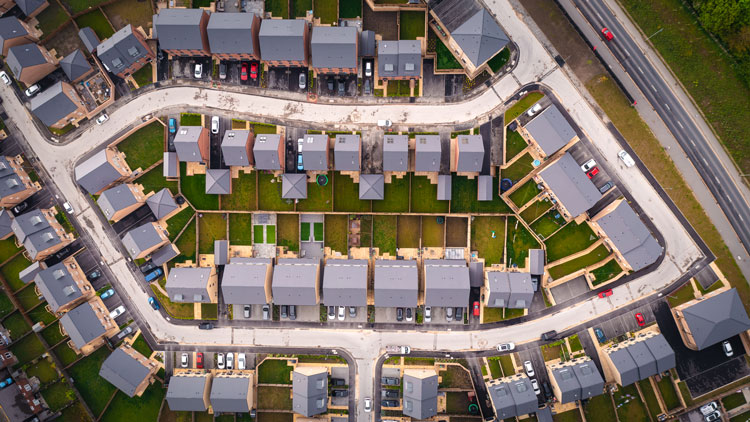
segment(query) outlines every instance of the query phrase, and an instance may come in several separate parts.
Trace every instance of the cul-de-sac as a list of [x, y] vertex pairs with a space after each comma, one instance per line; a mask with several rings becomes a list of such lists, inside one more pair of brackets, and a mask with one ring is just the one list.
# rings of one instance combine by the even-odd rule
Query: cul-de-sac
[[750, 422], [750, 119], [750, 4], [729, 1], [677, 0], [0, 0], [0, 422], [241, 422], [514, 422]]

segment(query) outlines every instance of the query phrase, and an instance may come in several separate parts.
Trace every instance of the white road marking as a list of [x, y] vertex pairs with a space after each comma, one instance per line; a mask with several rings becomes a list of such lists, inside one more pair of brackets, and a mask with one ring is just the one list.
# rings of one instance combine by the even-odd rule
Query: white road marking
[[708, 165], [708, 164], [705, 158], [702, 158], [702, 160], [707, 167]]
[[682, 121], [677, 121], [677, 123], [679, 126], [679, 127], [684, 129], [684, 127], [681, 122]]
[[668, 109], [666, 110], [671, 111], [671, 109], [668, 104], [665, 103], [664, 106]]
[[638, 69], [641, 74], [644, 74], [643, 70], [639, 67], [641, 66], [637, 66]]
[[651, 87], [654, 92], [658, 92], [657, 91], [655, 87], [653, 84], [650, 84]]
[[696, 146], [695, 142], [691, 139], [690, 138], [690, 142], [693, 146], [694, 147]]

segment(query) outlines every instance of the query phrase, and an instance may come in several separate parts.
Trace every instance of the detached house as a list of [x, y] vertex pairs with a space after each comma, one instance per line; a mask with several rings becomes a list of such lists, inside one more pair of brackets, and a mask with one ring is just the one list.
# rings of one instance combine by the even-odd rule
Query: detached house
[[41, 92], [30, 100], [30, 108], [32, 113], [45, 125], [51, 128], [57, 129], [61, 129], [70, 124], [76, 123], [87, 117], [87, 110], [84, 103], [74, 88], [66, 82], [58, 81], [58, 82]]
[[284, 143], [282, 142], [279, 134], [262, 134], [256, 136], [253, 148], [253, 154], [255, 161], [255, 166], [257, 170], [283, 170], [285, 166], [284, 153]]
[[442, 147], [439, 135], [417, 135], [415, 139], [415, 172], [440, 172], [441, 163]]
[[158, 39], [160, 48], [168, 54], [175, 56], [211, 56], [207, 27], [209, 20], [209, 13], [201, 9], [166, 8], [160, 10], [158, 14], [153, 16], [153, 37]]
[[459, 173], [478, 173], [482, 171], [485, 153], [483, 139], [481, 135], [459, 135], [456, 140], [455, 167], [455, 171]]
[[215, 267], [182, 267], [180, 268], [173, 268], [169, 273], [165, 287], [171, 301], [178, 303], [218, 303], [218, 276]]
[[123, 343], [123, 345], [114, 350], [107, 359], [103, 362], [98, 374], [117, 388], [131, 398], [136, 396], [140, 397], [149, 385], [152, 378], [158, 371], [160, 367], [158, 362], [143, 355], [134, 349], [127, 343]]
[[29, 257], [33, 261], [43, 260], [63, 248], [74, 240], [74, 236], [66, 231], [55, 218], [56, 212], [54, 208], [48, 209], [36, 209], [25, 213], [15, 218], [11, 224], [11, 227], [17, 239], [17, 243], [24, 246]]
[[95, 297], [64, 314], [60, 319], [60, 323], [64, 331], [70, 338], [69, 345], [71, 345], [73, 350], [81, 353], [84, 355], [88, 355], [106, 343], [106, 338], [114, 336], [119, 331], [119, 327], [115, 321], [109, 316], [109, 312], [99, 297]]
[[9, 48], [8, 53], [5, 59], [6, 63], [17, 80], [28, 86], [37, 82], [54, 71], [57, 67], [57, 60], [49, 53], [45, 47], [32, 43], [27, 44], [17, 45]]
[[179, 161], [186, 162], [197, 162], [206, 163], [209, 158], [209, 132], [207, 128], [199, 126], [180, 126], [174, 137], [174, 144]]
[[27, 20], [36, 16], [47, 8], [49, 4], [47, 0], [15, 0], [15, 2], [23, 13], [27, 18]]
[[116, 222], [134, 211], [146, 202], [146, 197], [143, 191], [143, 186], [138, 184], [122, 184], [106, 190], [98, 197], [97, 203], [108, 221]]
[[75, 175], [77, 183], [81, 185], [87, 192], [93, 195], [97, 195], [110, 186], [119, 181], [123, 181], [131, 176], [132, 172], [125, 160], [124, 154], [113, 148], [107, 148], [98, 152], [91, 157], [80, 164], [75, 169]]
[[226, 12], [211, 14], [207, 27], [207, 31], [211, 53], [216, 60], [246, 60], [261, 59], [258, 36], [261, 24], [261, 16], [251, 13], [235, 13]]
[[110, 72], [121, 78], [125, 78], [131, 75], [153, 60], [157, 56], [146, 43], [145, 36], [139, 30], [128, 24], [114, 34], [109, 38], [101, 42], [96, 48], [97, 56], [106, 69]]
[[267, 19], [262, 21], [261, 27], [259, 33], [259, 41], [262, 54], [262, 60], [269, 66], [308, 66], [310, 29], [307, 21], [298, 19]]
[[47, 302], [49, 307], [53, 312], [60, 313], [64, 313], [93, 297], [95, 292], [75, 258], [71, 257], [59, 263], [38, 272], [34, 278], [35, 285], [42, 294]]
[[678, 330], [686, 346], [693, 350], [702, 350], [736, 335], [745, 332], [750, 329], [750, 320], [736, 289], [732, 289], [715, 291], [705, 295], [700, 299], [695, 299], [673, 308], [672, 310]]
[[162, 246], [169, 242], [167, 231], [158, 223], [154, 222], [150, 222], [133, 229], [126, 233], [122, 239], [123, 246], [126, 248], [132, 259], [139, 259], [144, 258]]
[[409, 147], [408, 149], [409, 140], [407, 135], [384, 135], [383, 154], [383, 170], [391, 172], [407, 172], [409, 162], [408, 158]]
[[319, 134], [306, 134], [303, 139], [303, 145], [302, 152], [304, 169], [307, 171], [328, 171], [329, 139], [327, 135]]
[[24, 161], [21, 155], [13, 157], [5, 156], [0, 156], [0, 207], [9, 208], [19, 204], [41, 189], [41, 186], [37, 182], [32, 182], [28, 174], [23, 167]]
[[324, 26], [315, 26], [312, 31], [312, 37], [310, 44], [312, 67], [318, 74], [349, 74], [357, 72], [358, 64], [358, 47], [359, 35], [356, 27]]
[[361, 155], [361, 140], [359, 135], [336, 135], [334, 146], [334, 166], [336, 171], [360, 171]]
[[246, 130], [225, 130], [221, 145], [222, 154], [224, 162], [227, 166], [234, 166], [243, 167], [252, 165], [254, 162], [252, 155], [252, 149], [254, 138], [253, 132]]
[[[10, 48], [14, 46], [38, 42], [38, 38], [32, 34], [31, 28], [24, 22], [13, 16], [0, 18], [0, 51], [2, 56], [7, 56]], [[0, 13], [2, 13], [2, 6], [0, 6]]]
[[559, 209], [566, 221], [576, 218], [591, 208], [601, 199], [602, 195], [569, 153], [566, 153], [557, 160], [542, 170], [537, 176], [548, 189], [549, 194], [557, 200]]

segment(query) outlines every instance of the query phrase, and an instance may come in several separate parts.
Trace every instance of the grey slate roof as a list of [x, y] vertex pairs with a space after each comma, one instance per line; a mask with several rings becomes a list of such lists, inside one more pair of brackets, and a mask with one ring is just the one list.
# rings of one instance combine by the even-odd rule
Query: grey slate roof
[[513, 398], [516, 415], [521, 415], [533, 413], [537, 410], [537, 399], [535, 394], [531, 385], [530, 379], [525, 376], [520, 377], [515, 377], [509, 383], [509, 389]]
[[561, 395], [560, 400], [561, 403], [569, 403], [581, 399], [581, 387], [574, 372], [572, 367], [569, 366], [559, 367], [560, 368], [551, 369], [551, 374], [554, 378], [560, 390]]
[[137, 203], [138, 201], [129, 187], [128, 184], [121, 184], [104, 191], [98, 198], [97, 203], [100, 208], [107, 219], [111, 220], [114, 214], [119, 211], [132, 205]]
[[171, 243], [168, 243], [163, 246], [151, 254], [151, 260], [155, 265], [160, 266], [174, 258], [179, 255], [179, 251], [175, 245]]
[[336, 135], [334, 149], [334, 161], [335, 169], [339, 171], [360, 171], [360, 147], [361, 141], [359, 135]]
[[[91, 157], [77, 166], [75, 170], [76, 181], [87, 191], [93, 194], [108, 186], [113, 182], [121, 177], [121, 175], [112, 164], [107, 161], [106, 148], [95, 154]], [[32, 108], [33, 106], [33, 98], [32, 100]], [[39, 98], [40, 95], [34, 98]]]
[[368, 261], [363, 259], [329, 259], [324, 267], [323, 288], [323, 302], [328, 306], [367, 306], [367, 301]]
[[4, 198], [13, 195], [26, 189], [22, 179], [14, 172], [10, 170], [10, 166], [4, 156], [0, 156], [0, 166], [4, 165], [8, 166], [8, 171], [0, 176], [0, 198]]
[[452, 180], [451, 175], [439, 175], [438, 179], [437, 200], [451, 200], [452, 194]]
[[90, 302], [86, 302], [64, 314], [60, 319], [61, 324], [75, 346], [79, 349], [94, 340], [105, 334], [106, 330], [98, 318]]
[[210, 388], [211, 380], [211, 375], [207, 373], [200, 375], [193, 375], [189, 376], [181, 375], [171, 376], [166, 397], [170, 411], [196, 411], [201, 412], [207, 410], [206, 406], [203, 399], [206, 388]]
[[35, 261], [27, 267], [20, 272], [19, 273], [19, 277], [24, 283], [28, 283], [33, 280], [36, 276], [43, 269], [43, 264], [39, 261]]
[[408, 144], [409, 140], [407, 135], [384, 135], [383, 154], [383, 170], [388, 171], [405, 172], [408, 168]]
[[529, 257], [529, 269], [531, 275], [541, 275], [544, 273], [545, 259], [545, 251], [542, 249], [530, 249], [528, 253]]
[[[221, 145], [221, 149], [224, 162], [227, 166], [249, 166], [250, 164], [247, 149], [247, 145], [251, 131], [247, 130], [226, 130], [224, 134]], [[213, 15], [214, 16], [221, 15], [221, 12]]]
[[613, 364], [616, 370], [620, 375], [621, 381], [621, 385], [626, 386], [631, 384], [639, 380], [638, 366], [631, 355], [626, 348], [620, 348], [620, 349], [609, 352], [609, 357]]
[[525, 129], [529, 132], [546, 156], [550, 156], [561, 149], [577, 135], [555, 104], [552, 104], [525, 125]]
[[92, 67], [86, 58], [84, 54], [80, 49], [76, 49], [71, 53], [60, 61], [60, 66], [68, 78], [72, 81], [84, 75], [92, 70]]
[[99, 375], [130, 397], [133, 397], [138, 386], [141, 382], [149, 376], [150, 369], [132, 357], [120, 347], [114, 350], [105, 360], [100, 368]]
[[639, 379], [645, 379], [657, 373], [656, 361], [644, 341], [639, 341], [627, 346], [628, 351], [635, 362], [638, 368]]
[[153, 22], [153, 26], [159, 42], [160, 48], [166, 50], [203, 50], [203, 46], [202, 35], [200, 29], [200, 22], [203, 15], [204, 11], [200, 9], [190, 9], [168, 8], [160, 10], [158, 15], [154, 15]]
[[703, 349], [750, 329], [750, 321], [736, 289], [733, 288], [701, 301], [683, 309], [683, 316], [691, 332], [698, 350]]
[[384, 200], [384, 176], [381, 174], [360, 174], [359, 193], [359, 199], [366, 200]]
[[661, 254], [663, 249], [657, 242], [643, 222], [628, 203], [623, 200], [615, 209], [597, 220], [603, 231], [624, 257], [633, 270], [637, 271], [655, 262]]
[[491, 58], [509, 43], [510, 40], [487, 10], [483, 8], [478, 12], [457, 28], [452, 31], [451, 35], [461, 48], [469, 60], [476, 66], [480, 65]]
[[484, 145], [482, 135], [459, 135], [456, 141], [458, 152], [457, 172], [480, 172], [482, 169], [485, 151], [484, 150]]
[[656, 361], [657, 371], [660, 373], [664, 372], [672, 368], [676, 367], [676, 359], [674, 351], [662, 334], [658, 334], [649, 338], [644, 341]]
[[407, 369], [404, 374], [403, 379], [403, 414], [416, 419], [426, 419], [436, 415], [437, 411], [438, 378], [437, 374], [425, 377], [416, 377], [409, 374]]
[[225, 265], [228, 263], [229, 243], [227, 240], [214, 240], [214, 265]]
[[98, 37], [91, 27], [84, 27], [79, 30], [78, 35], [81, 40], [89, 53], [93, 53], [96, 49], [100, 41]]
[[206, 169], [206, 194], [226, 195], [230, 194], [232, 182], [230, 170], [228, 169]]
[[182, 267], [180, 268], [173, 268], [169, 273], [165, 287], [171, 301], [183, 303], [209, 303], [211, 299], [208, 292], [207, 287], [209, 279], [213, 270], [211, 267]]
[[164, 218], [178, 208], [178, 206], [171, 194], [171, 191], [167, 188], [163, 188], [163, 189], [149, 197], [146, 202], [157, 220]]
[[175, 134], [173, 143], [176, 150], [179, 161], [186, 162], [202, 162], [203, 160], [198, 141], [204, 128], [200, 126], [180, 126]]
[[2, 208], [4, 209], [0, 209], [0, 238], [3, 238], [8, 235], [12, 233], [12, 229], [11, 224], [12, 226], [13, 217], [8, 209]]
[[34, 279], [35, 283], [47, 301], [51, 309], [55, 312], [63, 306], [83, 296], [83, 294], [68, 270], [63, 263], [59, 263], [38, 272]]
[[13, 16], [7, 16], [0, 19], [0, 51], [2, 51], [6, 41], [14, 39], [28, 35], [28, 32], [21, 23], [19, 19]]
[[410, 260], [376, 260], [375, 264], [374, 279], [374, 304], [378, 307], [415, 307], [417, 304], [418, 290], [418, 274], [416, 261]]
[[236, 305], [243, 305], [245, 304], [256, 305], [266, 304], [265, 283], [267, 272], [273, 272], [272, 260], [267, 258], [233, 258], [229, 264], [225, 265], [222, 277], [221, 288], [223, 298], [225, 303]]
[[502, 420], [507, 418], [511, 418], [516, 416], [515, 402], [511, 393], [509, 384], [504, 382], [499, 382], [488, 386], [488, 392], [492, 399], [493, 406], [495, 410], [497, 417]]
[[61, 243], [59, 236], [39, 209], [35, 209], [19, 216], [15, 218], [11, 224], [11, 227], [19, 243], [22, 243], [26, 250], [34, 261], [39, 252], [47, 249]]
[[493, 197], [493, 177], [489, 175], [480, 175], [478, 178], [477, 201], [492, 201]]
[[220, 375], [213, 377], [212, 382], [210, 396], [210, 401], [214, 412], [225, 412], [230, 413], [237, 412], [241, 412], [245, 413], [250, 411], [248, 404], [248, 397], [252, 380], [250, 376], [223, 376]]
[[381, 78], [396, 77], [419, 77], [421, 73], [422, 60], [421, 51], [421, 43], [417, 40], [408, 40], [390, 41], [382, 40], [377, 43], [378, 70], [378, 74]]
[[238, 13], [224, 12], [211, 14], [207, 27], [207, 33], [212, 54], [245, 54], [252, 55], [257, 54], [254, 44], [252, 26], [255, 16], [253, 13]]
[[327, 408], [328, 397], [328, 376], [327, 372], [324, 368], [320, 373], [303, 373], [297, 370], [293, 371], [293, 381], [292, 385], [293, 395], [293, 408], [294, 412], [308, 417], [325, 412]]
[[38, 9], [48, 2], [45, 0], [14, 0], [23, 13], [27, 16], [31, 14]]
[[365, 30], [360, 32], [359, 51], [359, 56], [364, 57], [373, 57], [375, 54], [375, 32], [370, 30]]
[[50, 126], [76, 110], [78, 105], [63, 93], [63, 89], [62, 80], [58, 82], [42, 91], [30, 100], [30, 107], [33, 114], [43, 122], [46, 126]]
[[179, 173], [179, 167], [176, 152], [164, 152], [163, 157], [163, 176], [166, 178], [174, 178], [178, 177]]
[[266, 19], [262, 21], [259, 33], [259, 41], [263, 61], [303, 61], [306, 59], [305, 54], [305, 49], [304, 34], [306, 21], [297, 19]]
[[129, 67], [136, 62], [142, 59], [148, 55], [148, 51], [138, 39], [134, 33], [133, 25], [128, 24], [100, 43], [97, 47], [97, 55], [107, 70], [115, 74]]
[[484, 264], [479, 261], [469, 261], [470, 281], [470, 287], [479, 287], [483, 286], [484, 282]]
[[146, 223], [126, 233], [122, 239], [122, 243], [133, 258], [137, 257], [142, 252], [149, 249], [163, 241], [153, 223]]
[[317, 288], [316, 283], [319, 273], [319, 260], [306, 258], [287, 258], [285, 259], [279, 259], [274, 270], [272, 284], [273, 299], [275, 304], [286, 305], [317, 305]]
[[303, 164], [305, 170], [322, 171], [328, 170], [328, 147], [329, 139], [327, 135], [319, 134], [306, 134], [304, 136], [302, 156], [303, 156]]
[[487, 274], [490, 290], [488, 300], [488, 307], [499, 307], [516, 308], [520, 309], [529, 307], [533, 298], [533, 287], [531, 283], [531, 274], [523, 272], [513, 272], [489, 271]]
[[424, 298], [426, 306], [459, 307], [468, 307], [470, 289], [469, 270], [465, 261], [461, 260], [424, 260], [424, 266], [425, 288]]
[[441, 160], [441, 143], [439, 135], [417, 135], [415, 139], [415, 171], [420, 172], [437, 172], [440, 170]]
[[285, 173], [282, 177], [282, 199], [307, 199], [307, 178], [306, 174], [292, 173]]
[[313, 68], [357, 68], [358, 57], [357, 52], [358, 33], [356, 27], [328, 26], [315, 26], [312, 31], [312, 35], [310, 43], [310, 50]]
[[23, 69], [42, 64], [47, 63], [47, 60], [37, 44], [29, 43], [30, 44], [25, 44], [13, 46], [8, 50], [8, 54], [6, 58], [6, 62], [16, 78], [19, 78]]
[[281, 141], [279, 134], [261, 134], [256, 136], [253, 148], [253, 153], [255, 161], [255, 167], [259, 170], [278, 170], [282, 168], [279, 159], [278, 148]]
[[576, 162], [570, 153], [565, 153], [561, 158], [541, 171], [539, 175], [566, 209], [574, 218], [593, 207], [602, 196], [591, 181]]
[[587, 399], [602, 394], [604, 387], [604, 380], [602, 376], [599, 372], [595, 364], [591, 360], [587, 360], [582, 362], [573, 367], [576, 377], [581, 388], [580, 398]]

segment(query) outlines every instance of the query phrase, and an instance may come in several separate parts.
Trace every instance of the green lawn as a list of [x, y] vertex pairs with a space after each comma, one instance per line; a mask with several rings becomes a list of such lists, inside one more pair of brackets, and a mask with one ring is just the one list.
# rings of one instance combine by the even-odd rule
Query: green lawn
[[258, 192], [259, 210], [277, 211], [290, 211], [294, 210], [294, 201], [292, 200], [282, 198], [282, 184], [280, 180], [275, 178], [273, 174], [259, 173], [258, 176]]
[[[256, 244], [260, 244], [264, 243], [265, 240], [264, 235], [264, 225], [256, 225], [254, 226], [253, 227], [253, 243]], [[230, 222], [230, 227], [231, 225], [231, 220]]]
[[180, 120], [180, 126], [201, 126], [202, 122], [201, 114], [191, 113], [181, 113]]
[[106, 2], [108, 0], [63, 0], [62, 3], [68, 6], [71, 14], [75, 14], [95, 7], [101, 4]]
[[548, 200], [540, 200], [535, 203], [530, 205], [523, 210], [520, 214], [521, 218], [528, 223], [532, 222], [537, 218], [543, 215], [552, 207], [552, 203]]
[[66, 344], [62, 344], [53, 349], [53, 352], [58, 358], [64, 366], [66, 366], [72, 363], [77, 360], [79, 356]]
[[506, 128], [505, 158], [505, 162], [508, 162], [526, 148], [527, 148], [528, 144], [523, 138], [517, 131], [512, 131]]
[[189, 261], [196, 262], [196, 245], [197, 241], [196, 236], [196, 231], [197, 219], [193, 219], [185, 229], [175, 243], [181, 254], [171, 261], [173, 263], [179, 263]]
[[609, 261], [600, 267], [596, 269], [591, 272], [594, 276], [595, 280], [592, 284], [595, 286], [605, 282], [613, 278], [621, 273], [622, 269], [618, 262], [614, 258]]
[[257, 408], [267, 410], [292, 410], [292, 404], [291, 389], [286, 387], [275, 387], [261, 386], [258, 387], [257, 396], [258, 397]]
[[180, 162], [180, 190], [183, 195], [193, 206], [197, 210], [219, 210], [219, 195], [210, 195], [205, 193], [206, 186], [205, 182], [206, 178], [205, 174], [200, 174], [188, 176], [185, 170], [187, 166], [185, 162]]
[[440, 39], [436, 37], [436, 46], [435, 50], [436, 54], [436, 65], [437, 69], [442, 70], [458, 69], [462, 69], [461, 63], [457, 61], [451, 52]]
[[10, 238], [4, 240], [0, 240], [0, 263], [4, 262], [21, 250], [15, 243], [15, 237], [11, 236]]
[[26, 315], [35, 323], [42, 322], [46, 325], [50, 324], [56, 320], [56, 316], [51, 313], [45, 309], [46, 303], [44, 303], [36, 307]]
[[74, 381], [74, 385], [81, 395], [86, 403], [95, 415], [101, 415], [101, 414], [114, 391], [116, 390], [114, 386], [98, 375], [99, 371], [104, 360], [109, 356], [110, 352], [107, 347], [101, 347], [90, 355], [84, 358], [67, 370]]
[[133, 420], [150, 421], [156, 420], [159, 414], [159, 411], [167, 391], [158, 380], [156, 381], [146, 389], [140, 397], [135, 397], [131, 398], [119, 391], [117, 393], [100, 420], [103, 422], [129, 422]]
[[384, 200], [377, 200], [372, 202], [373, 211], [378, 212], [409, 212], [409, 198], [410, 180], [409, 175], [402, 178], [391, 177], [391, 183], [384, 183]]
[[541, 247], [537, 241], [515, 217], [509, 217], [507, 222], [508, 226], [507, 243], [507, 257], [506, 264], [509, 266], [516, 265], [520, 267], [525, 267], [525, 262], [529, 249], [536, 249]]
[[352, 0], [350, 1], [341, 1], [339, 5], [339, 12], [340, 18], [351, 18], [362, 17], [362, 2], [358, 0]]
[[510, 52], [508, 48], [504, 48], [494, 56], [488, 61], [488, 65], [493, 73], [497, 73], [508, 61], [510, 57]]
[[152, 292], [165, 310], [171, 317], [179, 319], [194, 319], [194, 307], [193, 303], [174, 303], [170, 301], [168, 297], [161, 293], [161, 291], [156, 288], [155, 285], [151, 285]]
[[91, 27], [100, 39], [103, 40], [112, 36], [115, 32], [107, 21], [103, 13], [98, 9], [91, 10], [92, 11], [78, 17], [75, 20], [79, 28], [87, 27]]
[[648, 411], [655, 421], [657, 417], [661, 412], [661, 408], [652, 386], [651, 387], [650, 379], [645, 379], [637, 382], [645, 398], [646, 404]]
[[544, 239], [550, 236], [565, 225], [565, 221], [555, 208], [536, 220], [530, 227], [536, 233], [543, 239]]
[[512, 209], [497, 195], [498, 189], [498, 181], [497, 177], [493, 178], [493, 190], [492, 201], [477, 201], [477, 178], [472, 179], [462, 176], [453, 175], [452, 180], [452, 186], [451, 213], [510, 213]]
[[309, 222], [301, 222], [300, 225], [300, 240], [303, 242], [307, 242], [311, 240], [310, 235], [311, 235], [310, 224]]
[[[65, 381], [59, 381], [47, 387], [41, 391], [42, 396], [50, 407], [51, 411], [58, 411], [76, 399], [74, 390], [69, 387]], [[63, 418], [60, 420], [78, 420], [76, 419], [67, 419]]]
[[13, 304], [10, 299], [4, 291], [0, 290], [0, 318], [4, 317], [10, 313], [15, 309]]
[[689, 282], [684, 285], [675, 291], [671, 294], [667, 296], [669, 304], [673, 308], [692, 300], [695, 299], [695, 293], [691, 283]]
[[533, 180], [528, 180], [525, 184], [516, 189], [514, 192], [509, 195], [509, 197], [514, 204], [520, 208], [528, 202], [537, 196], [541, 191], [538, 187], [537, 183]]
[[276, 244], [276, 226], [274, 225], [266, 225], [266, 234], [265, 239], [266, 243], [271, 244]]
[[163, 164], [160, 164], [138, 178], [133, 182], [143, 185], [144, 189], [144, 193], [152, 192], [157, 192], [167, 187], [171, 193], [176, 194], [178, 191], [178, 185], [177, 181], [167, 181], [163, 174]]
[[57, 344], [61, 341], [66, 338], [60, 331], [59, 322], [55, 322], [47, 327], [41, 331], [41, 336], [49, 346], [53, 346]]
[[46, 358], [40, 360], [34, 364], [26, 368], [26, 372], [28, 376], [35, 376], [39, 379], [42, 384], [50, 383], [54, 381], [59, 377], [57, 372], [52, 361]]
[[277, 134], [277, 128], [275, 125], [255, 122], [251, 122], [251, 126], [254, 134], [258, 135], [259, 134]]
[[668, 412], [681, 406], [681, 403], [679, 399], [671, 377], [662, 377], [660, 381], [659, 380], [657, 384], [661, 395]]
[[252, 211], [256, 210], [256, 174], [253, 172], [249, 173], [239, 172], [239, 177], [232, 179], [232, 193], [229, 195], [221, 195], [221, 210]]
[[133, 348], [147, 358], [151, 355], [153, 351], [144, 338], [143, 335], [139, 335], [133, 343], [132, 346]]
[[214, 240], [220, 240], [227, 239], [227, 225], [226, 214], [203, 213], [201, 217], [198, 218], [199, 224], [199, 254], [212, 254], [214, 251]]
[[[230, 245], [252, 245], [252, 214], [238, 214], [234, 213], [229, 215], [229, 229]], [[258, 226], [261, 227], [261, 233], [262, 231], [262, 226]]]
[[413, 175], [411, 181], [411, 212], [418, 213], [439, 213], [443, 214], [448, 212], [449, 201], [441, 201], [437, 200], [437, 184], [432, 184], [426, 176], [419, 176]]
[[371, 247], [372, 243], [372, 216], [368, 215], [365, 215], [360, 217], [360, 247]]
[[733, 417], [730, 420], [730, 422], [748, 422], [750, 419], [750, 410], [749, 410]]
[[[126, 161], [131, 169], [135, 170], [139, 168], [145, 170], [158, 161], [163, 159], [164, 145], [164, 137], [165, 129], [164, 125], [157, 121], [152, 123], [141, 128], [129, 136], [124, 140], [117, 144], [117, 149], [126, 155]], [[148, 190], [143, 191], [148, 193]]]
[[25, 286], [25, 284], [19, 277], [19, 273], [30, 265], [32, 263], [22, 255], [24, 254], [19, 254], [13, 258], [0, 268], [0, 273], [10, 286], [13, 291], [16, 291]]
[[69, 17], [59, 4], [56, 2], [49, 2], [49, 6], [36, 17], [39, 23], [39, 27], [43, 34], [43, 38], [61, 26], [68, 21]]
[[462, 392], [449, 391], [445, 393], [446, 395], [446, 413], [453, 414], [468, 414], [468, 406], [470, 402], [466, 393]]
[[331, 24], [337, 22], [338, 18], [338, 0], [314, 0], [313, 11], [314, 9], [314, 16], [319, 18], [322, 25]]
[[176, 214], [170, 217], [167, 221], [167, 230], [169, 233], [169, 237], [170, 241], [174, 241], [176, 237], [180, 234], [182, 230], [190, 220], [196, 212], [192, 208], [188, 206]]
[[499, 357], [490, 357], [487, 359], [490, 370], [490, 374], [493, 379], [499, 378], [503, 376], [499, 361]]
[[400, 34], [399, 39], [404, 40], [415, 40], [419, 37], [425, 37], [425, 13], [422, 11], [400, 11]]
[[[501, 217], [479, 216], [474, 218], [471, 224], [471, 250], [476, 250], [480, 258], [485, 258], [485, 266], [489, 266], [493, 264], [502, 264], [505, 241], [505, 231], [506, 217]], [[492, 237], [494, 231], [495, 238]]]
[[218, 305], [214, 303], [202, 303], [201, 306], [201, 318], [205, 320], [216, 320], [218, 317]]
[[571, 222], [560, 230], [553, 236], [546, 240], [547, 254], [548, 262], [552, 262], [570, 255], [585, 249], [595, 242], [598, 239], [589, 226], [585, 223], [579, 225], [574, 222]]
[[515, 374], [515, 370], [510, 355], [503, 355], [498, 357], [499, 362], [503, 372], [504, 376], [510, 376]]
[[292, 384], [290, 375], [292, 371], [292, 367], [288, 365], [286, 360], [272, 359], [265, 359], [258, 367], [258, 384]]
[[27, 323], [20, 311], [16, 311], [9, 316], [3, 320], [2, 324], [8, 331], [9, 329], [11, 339], [15, 341], [21, 338], [25, 334], [31, 330], [31, 326]]
[[373, 247], [379, 248], [380, 255], [381, 254], [389, 253], [392, 257], [396, 255], [397, 216], [393, 215], [377, 215], [373, 217]]
[[277, 216], [278, 246], [286, 246], [291, 251], [299, 251], [299, 215], [295, 214], [278, 214]]
[[[421, 227], [422, 233], [422, 247], [444, 247], [445, 245], [444, 235], [446, 226], [444, 217], [426, 216], [422, 216], [422, 223]], [[437, 222], [438, 218], [443, 219], [442, 223]]]
[[576, 422], [582, 420], [580, 412], [577, 408], [575, 409], [553, 415], [553, 422]]
[[418, 229], [420, 221], [418, 216], [408, 215], [399, 215], [397, 219], [397, 236], [396, 240], [398, 248], [418, 248], [420, 243], [420, 238]]
[[21, 306], [21, 308], [28, 311], [30, 309], [41, 302], [34, 289], [34, 283], [32, 282], [22, 289], [15, 294], [15, 296], [18, 300]]
[[329, 172], [329, 183], [325, 186], [320, 186], [315, 182], [307, 184], [307, 198], [300, 201], [297, 205], [297, 211], [333, 211], [333, 189], [332, 184], [330, 181], [331, 174]]
[[616, 413], [611, 401], [611, 398], [609, 394], [603, 394], [590, 398], [583, 408], [587, 421], [616, 421]]
[[132, 74], [132, 76], [139, 87], [143, 87], [153, 83], [153, 73], [152, 64], [148, 63], [140, 69]]
[[533, 159], [531, 155], [527, 152], [508, 167], [501, 170], [501, 174], [502, 178], [507, 178], [516, 183], [531, 172], [533, 169]]
[[722, 404], [727, 411], [738, 407], [742, 405], [747, 404], [743, 394], [741, 392], [737, 392], [729, 395], [721, 399]]
[[570, 346], [570, 352], [572, 353], [578, 351], [583, 350], [583, 347], [577, 334], [572, 336], [571, 335], [568, 339]]
[[18, 358], [18, 363], [14, 366], [17, 368], [33, 360], [45, 352], [45, 348], [34, 333], [26, 336], [19, 341], [13, 343], [10, 347], [10, 351]]
[[339, 172], [334, 172], [334, 210], [348, 212], [369, 212], [371, 209], [371, 200], [359, 200], [359, 185], [353, 182], [352, 178], [348, 175], [344, 175]]
[[549, 268], [549, 273], [554, 279], [558, 279], [588, 266], [592, 265], [605, 259], [611, 254], [604, 245], [600, 245], [592, 251], [587, 254], [553, 267]]
[[141, 26], [147, 29], [152, 21], [153, 12], [150, 6], [147, 2], [142, 2], [138, 0], [120, 0], [103, 7], [104, 12], [109, 18], [116, 30], [118, 30], [130, 23], [135, 27]]
[[517, 117], [524, 112], [545, 95], [539, 92], [531, 92], [521, 99], [508, 109], [505, 113], [505, 120], [506, 124], [509, 123]]
[[344, 215], [325, 215], [325, 246], [329, 247], [334, 251], [340, 252], [344, 255], [347, 255], [348, 251], [347, 245], [348, 239], [348, 216]]
[[312, 10], [313, 6], [313, 0], [291, 0], [293, 13], [292, 18], [302, 17], [303, 19], [306, 15], [306, 10]]
[[[632, 384], [625, 387], [620, 387], [618, 391], [614, 393], [614, 399], [616, 406], [618, 416], [620, 421], [637, 422], [649, 422], [650, 420], [645, 406], [640, 399], [635, 385]], [[629, 399], [629, 397], [634, 397], [634, 399]]]
[[391, 80], [387, 85], [387, 97], [407, 97], [411, 95], [410, 81], [406, 80]]

